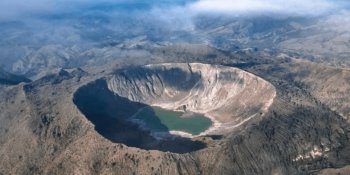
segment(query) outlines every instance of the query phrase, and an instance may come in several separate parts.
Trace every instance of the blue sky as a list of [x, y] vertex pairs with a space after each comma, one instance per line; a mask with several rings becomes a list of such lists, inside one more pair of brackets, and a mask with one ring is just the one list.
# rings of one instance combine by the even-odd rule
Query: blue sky
[[33, 16], [43, 14], [55, 14], [94, 11], [102, 11], [106, 12], [117, 11], [150, 11], [159, 8], [165, 12], [169, 9], [175, 8], [191, 14], [204, 13], [212, 13], [233, 14], [250, 13], [271, 12], [302, 15], [316, 15], [344, 8], [350, 4], [348, 1], [342, 0], [98, 0], [31, 0], [26, 2], [22, 0], [0, 0], [0, 19], [4, 20], [9, 19], [13, 19]]
[[128, 11], [133, 10], [141, 10], [143, 11], [158, 7], [165, 7], [169, 8], [175, 6], [186, 6], [186, 4], [194, 0], [27, 0], [27, 2], [20, 0], [0, 0], [0, 19], [12, 19], [25, 17], [38, 15], [43, 14], [51, 14], [68, 13], [94, 11], [119, 11], [124, 10]]
[[333, 10], [341, 8], [343, 3], [347, 1], [327, 0], [200, 0], [190, 6], [195, 10], [205, 12], [228, 13], [241, 13], [264, 12], [270, 12], [305, 15], [320, 14]]

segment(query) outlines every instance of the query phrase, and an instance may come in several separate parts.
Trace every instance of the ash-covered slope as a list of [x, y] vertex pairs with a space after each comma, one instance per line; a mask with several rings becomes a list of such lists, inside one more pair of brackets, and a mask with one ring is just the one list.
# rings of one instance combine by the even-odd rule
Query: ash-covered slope
[[122, 70], [115, 73], [108, 81], [108, 85], [111, 90], [120, 96], [125, 97], [133, 101], [174, 110], [184, 109], [189, 111], [206, 114], [223, 126], [215, 130], [218, 132], [232, 128], [243, 123], [251, 118], [263, 115], [271, 105], [276, 94], [273, 86], [264, 80], [249, 73], [235, 68], [222, 66], [194, 63], [187, 64], [181, 63], [163, 64], [150, 65]]

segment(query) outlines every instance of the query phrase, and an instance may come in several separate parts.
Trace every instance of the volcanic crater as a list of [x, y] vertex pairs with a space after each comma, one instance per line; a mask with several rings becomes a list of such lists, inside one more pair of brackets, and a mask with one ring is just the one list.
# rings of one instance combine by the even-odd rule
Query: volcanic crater
[[[223, 66], [197, 63], [163, 63], [120, 69], [105, 77], [92, 82], [78, 89], [74, 96], [74, 102], [82, 113], [93, 123], [97, 132], [114, 143], [120, 143], [133, 147], [149, 150], [167, 151], [177, 153], [184, 153], [191, 152], [206, 148], [209, 144], [202, 138], [209, 137], [213, 140], [220, 139], [233, 132], [234, 129], [256, 117], [263, 116], [268, 110], [276, 95], [276, 90], [272, 84], [252, 74], [236, 68]], [[181, 112], [185, 115], [199, 114], [211, 121], [209, 126], [199, 133], [194, 134], [181, 130], [174, 130], [157, 117], [156, 107], [164, 110]], [[146, 108], [149, 110], [145, 120], [135, 119], [135, 115]], [[154, 124], [161, 127], [161, 131], [155, 131], [144, 122], [149, 120]]]

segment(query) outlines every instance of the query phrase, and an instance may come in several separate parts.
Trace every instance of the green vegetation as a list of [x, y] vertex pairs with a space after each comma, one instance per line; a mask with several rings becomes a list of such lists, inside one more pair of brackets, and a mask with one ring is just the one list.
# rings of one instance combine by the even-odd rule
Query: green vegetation
[[180, 131], [189, 133], [193, 135], [197, 135], [206, 130], [212, 125], [212, 121], [208, 118], [201, 114], [194, 113], [184, 117], [182, 116], [186, 113], [180, 112], [167, 110], [157, 107], [146, 107], [135, 116], [138, 119], [144, 122], [148, 128], [149, 128], [153, 131], [159, 132], [170, 131]]

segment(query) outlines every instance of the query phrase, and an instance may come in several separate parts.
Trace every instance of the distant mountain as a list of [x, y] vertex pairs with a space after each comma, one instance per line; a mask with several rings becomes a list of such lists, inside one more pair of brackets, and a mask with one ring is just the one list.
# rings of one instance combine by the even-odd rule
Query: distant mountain
[[23, 76], [15, 75], [8, 72], [7, 72], [1, 68], [0, 69], [0, 85], [4, 84], [9, 85], [14, 85], [18, 84], [22, 82], [30, 82], [31, 80]]
[[269, 16], [238, 18], [204, 16], [196, 19], [197, 30], [195, 30], [194, 35], [208, 42], [213, 47], [228, 51], [237, 50], [248, 48], [271, 49], [275, 49], [284, 52], [297, 53], [302, 55], [302, 57], [311, 61], [337, 67], [349, 67], [350, 63], [349, 56], [350, 40], [349, 29], [350, 25], [346, 22], [349, 13], [317, 17], [285, 17], [277, 18]]

